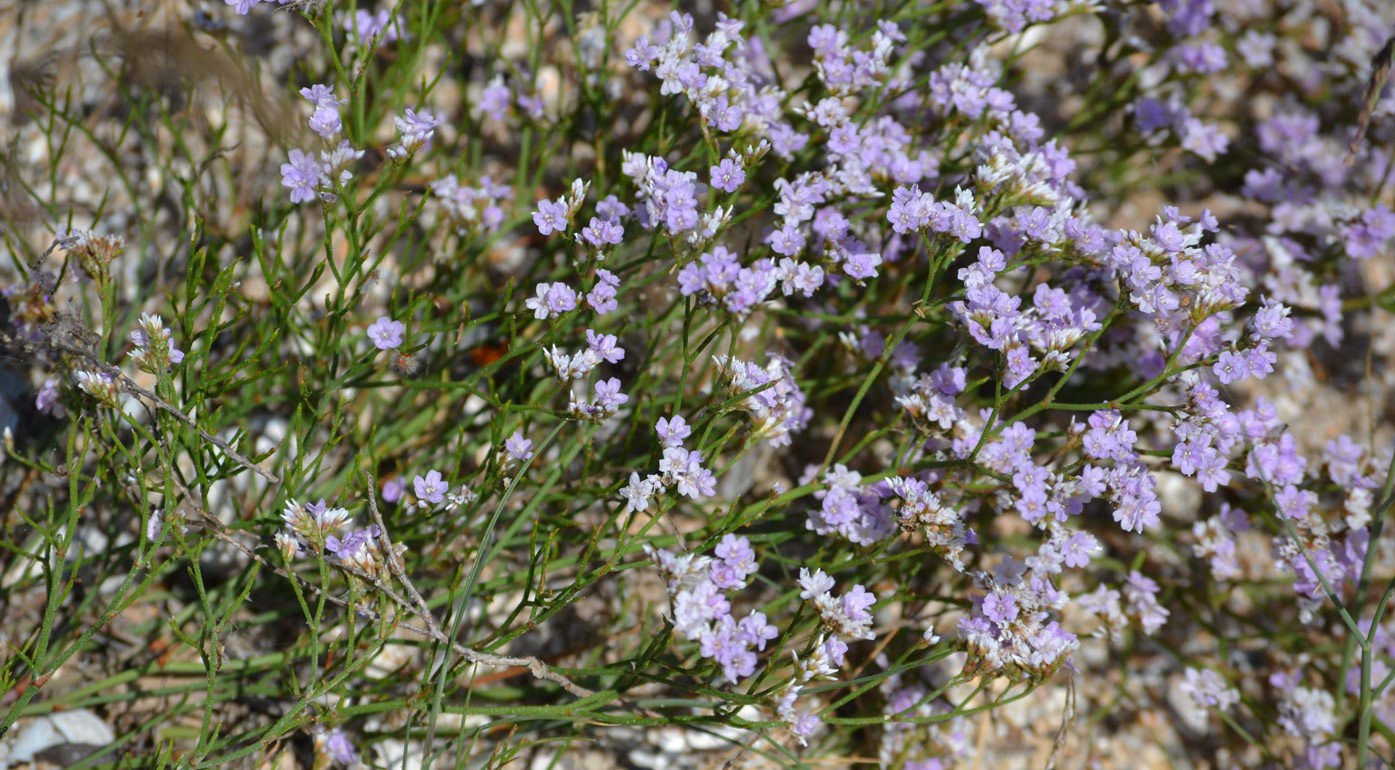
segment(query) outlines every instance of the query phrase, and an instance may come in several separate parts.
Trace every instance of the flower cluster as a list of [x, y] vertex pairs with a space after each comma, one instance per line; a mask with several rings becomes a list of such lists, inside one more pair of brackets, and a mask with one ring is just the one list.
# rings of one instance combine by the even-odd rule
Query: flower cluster
[[614, 364], [625, 358], [625, 350], [618, 345], [616, 335], [598, 334], [592, 330], [586, 329], [587, 348], [574, 354], [568, 354], [561, 352], [554, 346], [545, 352], [545, 357], [549, 365], [554, 369], [558, 381], [563, 383], [584, 378], [603, 362]]
[[739, 619], [733, 615], [729, 595], [746, 588], [749, 577], [757, 571], [756, 555], [746, 538], [727, 534], [714, 548], [714, 558], [689, 554], [675, 555], [666, 551], [646, 547], [646, 552], [654, 561], [666, 579], [671, 602], [674, 629], [685, 638], [699, 643], [700, 656], [713, 661], [720, 669], [719, 681], [735, 683], [755, 673], [758, 655], [779, 632], [767, 622], [765, 614], [754, 610]]
[[793, 434], [803, 430], [812, 414], [812, 410], [806, 406], [806, 397], [794, 377], [791, 362], [778, 355], [772, 355], [764, 368], [752, 363], [725, 356], [715, 358], [720, 372], [727, 381], [726, 390], [736, 399], [735, 408], [747, 412], [752, 424], [753, 438], [768, 440], [775, 447], [790, 445]]
[[394, 123], [400, 135], [399, 142], [388, 147], [386, 153], [389, 158], [400, 161], [419, 150], [428, 147], [435, 133], [435, 129], [444, 124], [444, 119], [427, 109], [418, 110], [410, 107], [404, 110], [403, 114], [394, 118]]
[[804, 658], [793, 652], [795, 677], [781, 692], [776, 711], [803, 746], [822, 722], [811, 706], [800, 701], [809, 682], [816, 678], [833, 678], [845, 663], [848, 644], [845, 640], [872, 640], [877, 637], [871, 628], [873, 617], [869, 611], [877, 601], [877, 596], [858, 583], [840, 597], [833, 595], [834, 579], [820, 570], [801, 569], [798, 584], [801, 598], [819, 615], [820, 631], [806, 644]]
[[346, 102], [335, 97], [333, 89], [322, 83], [300, 89], [300, 95], [314, 107], [309, 122], [310, 129], [332, 146], [319, 152], [318, 159], [312, 153], [296, 148], [289, 149], [287, 163], [281, 164], [282, 185], [290, 191], [289, 199], [293, 203], [303, 203], [319, 198], [326, 201], [334, 201], [334, 187], [347, 185], [354, 175], [351, 166], [364, 156], [364, 151], [357, 149], [346, 139], [338, 139], [343, 128], [340, 109]]
[[172, 344], [170, 331], [164, 325], [160, 317], [142, 313], [139, 323], [140, 328], [130, 331], [130, 338], [136, 347], [130, 354], [131, 359], [141, 371], [157, 373], [173, 365], [178, 365], [184, 360], [185, 354]]
[[655, 427], [664, 448], [658, 474], [651, 474], [642, 478], [636, 473], [631, 474], [628, 485], [620, 490], [630, 512], [645, 511], [649, 506], [649, 499], [662, 490], [671, 488], [678, 494], [695, 500], [715, 495], [716, 476], [703, 465], [703, 451], [683, 448], [684, 440], [691, 435], [691, 429], [681, 416], [675, 415], [672, 419], [660, 418]]
[[1069, 597], [1057, 589], [1051, 580], [1052, 566], [1058, 572], [1060, 567], [1040, 558], [1028, 564], [1006, 557], [989, 571], [980, 571], [973, 575], [978, 592], [972, 595], [973, 615], [958, 622], [958, 634], [968, 647], [970, 669], [996, 671], [1011, 668], [1036, 677], [1047, 676], [1063, 665], [1070, 665], [1070, 656], [1079, 646], [1077, 636], [1065, 630], [1051, 617], [1069, 602]]
[[462, 185], [453, 173], [430, 182], [430, 191], [440, 202], [441, 208], [459, 236], [466, 238], [497, 232], [504, 224], [506, 213], [504, 206], [512, 199], [514, 193], [510, 186], [498, 183], [489, 175], [480, 175], [477, 186]]

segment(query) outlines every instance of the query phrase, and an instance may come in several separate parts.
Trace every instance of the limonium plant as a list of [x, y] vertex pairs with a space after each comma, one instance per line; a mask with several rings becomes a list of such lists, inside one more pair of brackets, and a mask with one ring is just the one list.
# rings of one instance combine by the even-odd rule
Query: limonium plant
[[1395, 763], [1395, 529], [1384, 524], [1395, 502], [1395, 268], [1395, 123], [1386, 84], [1395, 52], [1395, 9], [1384, 3], [1093, 0], [613, 2], [227, 2], [110, 9], [84, 26], [49, 20], [61, 58], [16, 37], [0, 198], [4, 229], [0, 489], [0, 769], [47, 761], [82, 767], [881, 767], [908, 770], [997, 767], [1369, 768]]

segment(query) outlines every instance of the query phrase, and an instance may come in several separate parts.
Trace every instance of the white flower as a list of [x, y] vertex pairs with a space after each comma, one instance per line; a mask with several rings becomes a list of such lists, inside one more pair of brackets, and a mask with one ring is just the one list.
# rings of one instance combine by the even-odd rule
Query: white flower
[[637, 472], [632, 472], [628, 485], [620, 490], [621, 496], [627, 500], [627, 512], [639, 512], [647, 509], [649, 505], [649, 497], [654, 494], [653, 484], [647, 479], [642, 479]]
[[829, 594], [834, 586], [834, 580], [820, 569], [817, 569], [811, 574], [807, 568], [801, 568], [798, 584], [801, 588], [800, 598], [808, 600]]
[[160, 509], [154, 509], [151, 513], [146, 525], [146, 531], [147, 539], [153, 542], [157, 539], [163, 528], [163, 516]]

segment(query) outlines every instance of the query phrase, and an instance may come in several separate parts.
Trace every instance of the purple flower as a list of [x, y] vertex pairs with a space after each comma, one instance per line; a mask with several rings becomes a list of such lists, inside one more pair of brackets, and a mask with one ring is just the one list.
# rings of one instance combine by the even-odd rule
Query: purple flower
[[395, 125], [401, 134], [402, 145], [410, 151], [418, 148], [429, 142], [434, 135], [434, 130], [442, 124], [443, 120], [427, 109], [418, 113], [413, 108], [406, 108], [403, 115], [394, 118]]
[[301, 88], [299, 92], [301, 96], [310, 102], [317, 108], [326, 108], [336, 109], [344, 103], [336, 98], [331, 87], [323, 84], [315, 84], [308, 87]]
[[[606, 244], [617, 245], [622, 242], [624, 230], [618, 223], [596, 217], [592, 217], [588, 226], [582, 229], [581, 235], [592, 247], [600, 247]], [[535, 213], [534, 218], [536, 223], [538, 215]]]
[[1256, 340], [1280, 338], [1288, 339], [1293, 333], [1293, 321], [1290, 317], [1291, 309], [1275, 299], [1266, 297], [1263, 301], [1263, 306], [1255, 315], [1251, 322], [1252, 335]]
[[801, 745], [807, 745], [806, 740], [822, 723], [821, 719], [818, 715], [811, 713], [801, 715], [798, 719], [791, 727], [791, 731], [800, 741]]
[[756, 556], [747, 539], [736, 535], [729, 534], [724, 536], [714, 550], [717, 559], [710, 567], [711, 579], [717, 586], [725, 590], [744, 588], [748, 577], [757, 571]]
[[289, 162], [281, 164], [282, 185], [291, 191], [290, 199], [292, 203], [300, 203], [314, 200], [317, 196], [317, 189], [328, 184], [327, 172], [324, 165], [316, 161], [314, 157], [297, 149], [290, 149], [289, 154]]
[[533, 455], [533, 442], [529, 439], [523, 437], [521, 431], [515, 430], [513, 434], [506, 440], [504, 446], [506, 454], [514, 462], [523, 463], [531, 459]]
[[807, 568], [801, 568], [797, 582], [801, 589], [800, 599], [818, 601], [820, 597], [827, 596], [832, 590], [834, 586], [834, 580], [820, 569], [817, 569], [811, 574]]
[[330, 139], [336, 138], [342, 129], [342, 122], [338, 109], [331, 107], [316, 107], [309, 121], [310, 128], [323, 138]]
[[1209, 162], [1214, 162], [1217, 156], [1226, 152], [1228, 148], [1228, 139], [1218, 125], [1206, 123], [1196, 118], [1188, 118], [1183, 122], [1181, 134], [1181, 146]]
[[1248, 378], [1250, 374], [1248, 362], [1246, 355], [1242, 353], [1231, 351], [1222, 351], [1212, 370], [1221, 382], [1228, 385], [1234, 382]]
[[66, 417], [67, 411], [61, 401], [61, 392], [56, 378], [50, 376], [45, 380], [36, 397], [35, 405], [38, 410], [57, 418]]
[[805, 236], [797, 224], [787, 222], [785, 226], [773, 232], [770, 237], [770, 243], [773, 251], [784, 256], [793, 256], [798, 254], [803, 248], [805, 244]]
[[1182, 251], [1187, 244], [1184, 236], [1175, 223], [1169, 221], [1153, 225], [1151, 229], [1152, 237], [1163, 250], [1169, 254]]
[[691, 429], [681, 415], [676, 415], [671, 419], [660, 417], [656, 424], [656, 431], [664, 447], [681, 447], [685, 439], [691, 435]]
[[690, 591], [682, 591], [675, 597], [673, 611], [674, 627], [686, 636], [697, 637], [706, 623], [720, 617], [730, 615], [730, 603], [715, 585], [709, 581], [703, 581]]
[[365, 549], [372, 538], [378, 535], [378, 525], [372, 525], [366, 530], [358, 530], [347, 533], [342, 540], [335, 536], [329, 536], [326, 540], [326, 549], [344, 561], [352, 561], [364, 555]]
[[563, 282], [554, 283], [540, 283], [535, 287], [536, 296], [527, 300], [525, 304], [527, 308], [533, 311], [536, 319], [544, 320], [556, 315], [561, 315], [576, 308], [576, 292]]
[[675, 484], [679, 493], [694, 499], [701, 497], [712, 497], [715, 493], [715, 477], [711, 471], [702, 467], [702, 453], [698, 451], [690, 451], [680, 447], [669, 447], [664, 450], [659, 469], [667, 483]]
[[632, 209], [619, 200], [614, 194], [607, 196], [596, 204], [597, 216], [606, 221], [619, 224], [622, 218], [630, 214]]
[[705, 657], [713, 660], [723, 667], [722, 678], [734, 683], [755, 672], [756, 657], [736, 635], [737, 627], [730, 615], [723, 615], [713, 629], [698, 632], [701, 643], [700, 653]]
[[867, 610], [876, 603], [877, 599], [874, 593], [868, 592], [862, 584], [855, 584], [851, 590], [843, 596], [843, 610], [847, 617], [856, 623], [864, 623], [871, 620], [871, 615]]
[[449, 485], [443, 481], [442, 474], [435, 470], [430, 470], [424, 478], [419, 475], [415, 477], [413, 482], [415, 494], [424, 506], [428, 504], [439, 504], [444, 501], [444, 497]]
[[240, 15], [246, 15], [251, 8], [266, 0], [224, 0], [226, 5], [233, 6], [236, 14]]
[[395, 503], [399, 501], [405, 492], [405, 482], [398, 476], [388, 480], [383, 484], [382, 495], [385, 502], [391, 503]]
[[330, 732], [326, 745], [326, 750], [334, 762], [347, 766], [358, 762], [359, 756], [349, 739], [338, 727]]
[[550, 235], [554, 232], [564, 232], [569, 224], [569, 214], [565, 199], [560, 199], [556, 202], [545, 199], [538, 203], [538, 210], [532, 214], [532, 218], [540, 233], [545, 236]]
[[767, 642], [773, 640], [779, 636], [778, 628], [768, 623], [764, 612], [752, 611], [749, 615], [738, 622], [737, 631], [737, 636], [740, 641], [763, 651], [767, 647]]
[[1068, 566], [1081, 569], [1089, 564], [1091, 554], [1097, 546], [1095, 538], [1086, 532], [1075, 532], [1066, 542], [1063, 548], [1064, 563]]
[[1139, 572], [1133, 570], [1130, 574], [1124, 587], [1124, 593], [1128, 600], [1130, 613], [1138, 617], [1141, 625], [1146, 633], [1151, 634], [1156, 632], [1165, 622], [1170, 613], [1157, 602], [1156, 595], [1160, 590], [1157, 583]]
[[615, 335], [606, 334], [600, 335], [587, 328], [586, 333], [589, 349], [602, 359], [612, 364], [617, 363], [625, 357], [625, 350], [617, 346], [617, 339]]
[[390, 350], [398, 348], [403, 342], [405, 330], [404, 324], [384, 316], [378, 318], [376, 322], [368, 327], [367, 334], [370, 339], [379, 350]]
[[1173, 463], [1182, 474], [1189, 476], [1194, 475], [1198, 467], [1204, 465], [1208, 459], [1208, 452], [1213, 456], [1216, 450], [1209, 445], [1210, 437], [1204, 436], [1197, 436], [1195, 441], [1185, 441], [1176, 445], [1173, 452], [1172, 459]]
[[738, 107], [729, 103], [727, 95], [720, 95], [711, 105], [705, 116], [710, 124], [714, 125], [720, 132], [733, 132], [742, 125], [744, 117], [743, 111]]
[[1004, 594], [990, 593], [983, 601], [982, 609], [985, 616], [999, 625], [1006, 625], [1017, 619], [1019, 613], [1016, 601], [1011, 595]]
[[585, 297], [585, 302], [598, 314], [603, 315], [616, 309], [618, 305], [616, 298], [618, 294], [619, 279], [611, 272], [603, 268], [597, 270], [597, 283], [592, 290]]
[[628, 396], [620, 392], [621, 382], [616, 378], [612, 377], [605, 381], [595, 383], [595, 397], [596, 403], [603, 411], [611, 413], [617, 410], [620, 405], [628, 401]]
[[505, 118], [513, 99], [512, 91], [503, 83], [502, 78], [497, 75], [481, 92], [478, 103], [481, 113], [488, 114], [491, 119], [501, 123]]
[[745, 180], [745, 172], [741, 165], [730, 158], [725, 158], [718, 165], [710, 167], [711, 186], [729, 193], [734, 193]]
[[392, 23], [392, 13], [390, 9], [384, 8], [379, 10], [376, 14], [370, 11], [358, 9], [353, 16], [346, 16], [343, 21], [343, 27], [346, 32], [357, 34], [360, 45], [368, 45], [381, 34], [381, 43], [388, 43], [398, 40], [397, 25]]
[[627, 49], [623, 54], [628, 65], [641, 71], [648, 71], [654, 61], [662, 55], [662, 49], [655, 45], [651, 45], [647, 35], [639, 35], [633, 48]]

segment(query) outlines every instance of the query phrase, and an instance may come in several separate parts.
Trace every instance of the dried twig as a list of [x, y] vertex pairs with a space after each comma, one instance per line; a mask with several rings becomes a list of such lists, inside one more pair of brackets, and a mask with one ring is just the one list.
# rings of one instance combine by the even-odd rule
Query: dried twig
[[1392, 64], [1395, 64], [1395, 35], [1392, 35], [1372, 59], [1372, 70], [1367, 82], [1363, 98], [1362, 108], [1358, 117], [1357, 131], [1351, 143], [1345, 162], [1347, 166], [1352, 165], [1360, 145], [1368, 129], [1373, 110], [1390, 75]]

